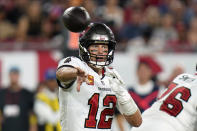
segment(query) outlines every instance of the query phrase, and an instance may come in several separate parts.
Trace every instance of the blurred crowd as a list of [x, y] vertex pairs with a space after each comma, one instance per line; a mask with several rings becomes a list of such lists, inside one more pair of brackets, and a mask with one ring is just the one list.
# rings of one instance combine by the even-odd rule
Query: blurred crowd
[[150, 52], [154, 51], [159, 52], [196, 52], [197, 48], [197, 25], [197, 0], [0, 0], [0, 50], [19, 49], [45, 49], [49, 50], [54, 49], [66, 48], [71, 36], [62, 23], [61, 16], [65, 9], [71, 6], [82, 6], [87, 9], [93, 21], [106, 23], [107, 25], [111, 27], [115, 34], [118, 42], [118, 51], [139, 52]]
[[28, 90], [27, 91], [28, 87], [24, 87], [20, 82], [21, 72], [19, 68], [14, 66], [9, 71], [9, 85], [3, 88], [2, 86], [0, 89], [0, 131], [14, 131], [12, 130], [21, 131], [61, 131], [61, 129], [59, 121], [59, 115], [58, 90], [58, 86], [56, 80], [56, 69], [52, 68], [47, 69], [44, 75], [44, 81], [40, 82], [34, 92]]

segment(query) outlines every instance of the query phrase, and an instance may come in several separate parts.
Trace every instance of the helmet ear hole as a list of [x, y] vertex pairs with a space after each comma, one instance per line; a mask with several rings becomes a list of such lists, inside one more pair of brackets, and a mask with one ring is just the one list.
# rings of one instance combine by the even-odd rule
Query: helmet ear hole
[[[111, 30], [109, 27], [102, 23], [92, 23], [89, 27], [80, 37], [79, 41], [79, 45], [80, 49], [79, 52], [81, 59], [87, 63], [94, 64], [92, 65], [105, 66], [111, 64], [113, 62], [114, 52], [116, 44], [116, 43], [113, 32]], [[108, 50], [109, 48], [108, 55], [106, 57], [106, 62], [102, 63], [97, 61], [99, 58], [100, 57], [95, 57], [96, 61], [94, 62], [90, 61], [90, 53], [88, 51], [88, 47], [93, 44], [101, 44], [103, 43], [108, 44]]]

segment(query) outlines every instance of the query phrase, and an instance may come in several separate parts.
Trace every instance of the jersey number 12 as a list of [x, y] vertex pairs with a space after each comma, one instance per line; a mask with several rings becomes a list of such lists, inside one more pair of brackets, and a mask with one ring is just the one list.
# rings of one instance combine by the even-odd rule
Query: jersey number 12
[[[100, 118], [98, 123], [97, 125], [97, 120], [96, 118], [99, 106], [99, 95], [100, 94], [96, 93], [95, 94], [94, 93], [90, 99], [89, 99], [88, 103], [90, 106], [88, 117], [88, 118], [85, 119], [85, 128], [96, 128], [96, 124], [97, 126], [97, 128], [102, 129], [110, 129], [111, 127], [112, 122], [112, 118], [108, 118], [107, 122], [106, 120], [106, 116], [113, 116], [114, 112], [115, 104], [116, 106], [116, 101], [117, 99], [115, 95], [106, 95], [103, 100], [103, 106], [107, 107], [105, 109], [101, 111]], [[111, 102], [114, 105], [111, 108], [109, 107], [110, 105]]]

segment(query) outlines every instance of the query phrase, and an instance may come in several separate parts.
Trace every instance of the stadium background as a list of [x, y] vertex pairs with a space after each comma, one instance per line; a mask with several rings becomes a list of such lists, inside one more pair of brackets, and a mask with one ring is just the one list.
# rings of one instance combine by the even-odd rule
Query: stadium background
[[36, 0], [0, 0], [0, 87], [5, 87], [9, 84], [8, 73], [10, 68], [14, 66], [20, 67], [21, 75], [20, 83], [32, 91], [35, 91], [38, 84], [44, 80], [44, 72], [51, 67], [56, 68], [58, 62], [61, 58], [72, 55], [78, 56], [78, 33], [70, 33], [63, 25], [61, 19], [61, 15], [66, 8], [72, 6], [84, 6], [91, 15], [92, 21], [103, 22], [107, 24], [114, 32], [118, 43], [113, 65], [120, 73], [126, 82], [127, 86], [133, 84], [136, 79], [136, 66], [140, 56], [151, 56], [158, 63], [162, 70], [158, 74], [158, 79], [162, 81], [167, 79], [174, 69], [178, 67], [182, 68], [184, 72], [195, 73], [196, 60], [197, 56], [197, 2], [196, 0]]
[[[196, 14], [197, 0], [131, 0], [110, 0], [108, 1], [102, 0], [44, 0], [40, 1], [24, 0], [0, 0], [0, 72], [0, 85], [5, 87], [8, 83], [8, 71], [13, 66], [18, 66], [22, 72], [21, 78], [21, 82], [32, 89], [35, 89], [38, 82], [42, 81], [44, 76], [43, 74], [46, 69], [51, 67], [55, 68], [59, 59], [70, 55], [74, 55], [78, 56], [77, 46], [78, 34], [69, 32], [62, 24], [61, 17], [62, 12], [68, 7], [73, 5], [80, 6], [84, 6], [89, 12], [92, 18], [92, 21], [104, 22], [112, 28], [115, 33], [117, 42], [118, 40], [116, 55], [113, 66], [115, 66], [120, 72], [127, 84], [131, 84], [135, 76], [136, 65], [139, 55], [149, 55], [157, 60], [163, 70], [159, 75], [163, 80], [167, 77], [175, 66], [179, 65], [187, 72], [194, 73], [197, 42], [197, 38], [193, 38], [197, 32], [197, 23]], [[148, 39], [145, 43], [143, 39]], [[166, 21], [168, 24], [161, 22]]]

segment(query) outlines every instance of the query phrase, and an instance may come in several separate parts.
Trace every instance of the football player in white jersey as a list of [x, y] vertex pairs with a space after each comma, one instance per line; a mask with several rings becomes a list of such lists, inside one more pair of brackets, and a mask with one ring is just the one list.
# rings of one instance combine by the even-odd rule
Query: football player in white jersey
[[112, 130], [111, 129], [112, 120], [114, 116], [114, 110], [116, 106], [125, 117], [128, 122], [133, 126], [140, 126], [142, 121], [141, 114], [138, 108], [133, 100], [128, 93], [124, 88], [124, 84], [117, 72], [113, 69], [107, 66], [112, 63], [113, 59], [116, 42], [113, 34], [109, 27], [102, 23], [92, 23], [79, 39], [79, 49], [80, 59], [73, 57], [68, 57], [60, 61], [58, 67], [56, 74], [58, 83], [60, 87], [59, 90], [60, 116], [60, 120], [63, 131], [95, 131], [99, 130], [106, 131]]
[[176, 77], [173, 81], [169, 86], [167, 90], [162, 94], [158, 101], [157, 101], [148, 109], [142, 114], [143, 121], [142, 125], [138, 128], [132, 128], [131, 131], [197, 131], [197, 79], [197, 75], [185, 74], [185, 73]]

